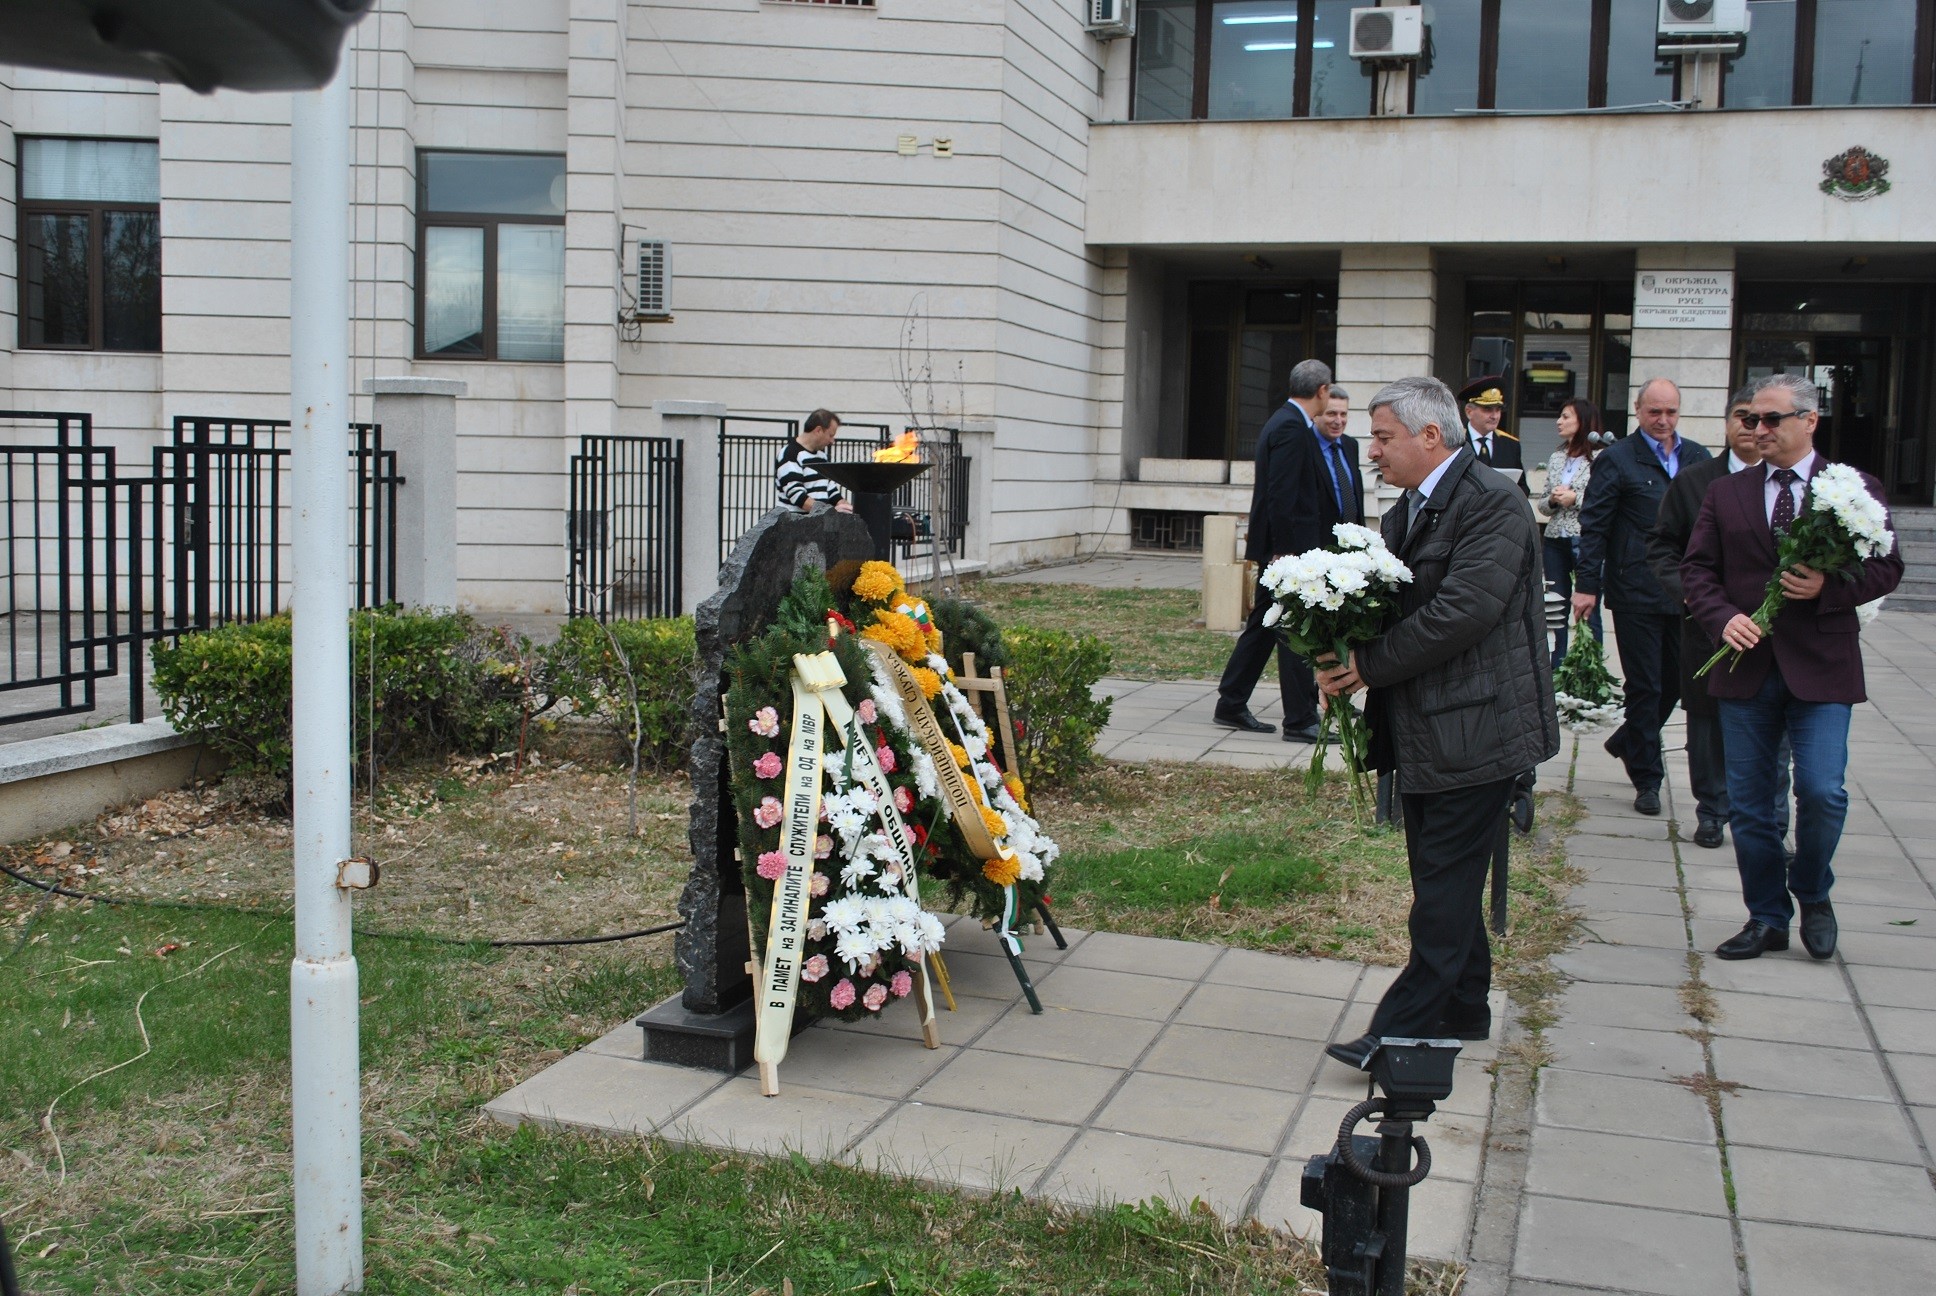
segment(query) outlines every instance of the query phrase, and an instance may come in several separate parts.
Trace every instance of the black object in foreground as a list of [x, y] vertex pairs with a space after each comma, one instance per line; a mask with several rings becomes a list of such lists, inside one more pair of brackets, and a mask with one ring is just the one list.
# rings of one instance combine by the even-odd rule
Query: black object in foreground
[[874, 559], [890, 562], [893, 523], [892, 492], [929, 469], [930, 464], [916, 461], [862, 462], [831, 462], [815, 464], [816, 471], [852, 491], [854, 512], [866, 523], [874, 545]]

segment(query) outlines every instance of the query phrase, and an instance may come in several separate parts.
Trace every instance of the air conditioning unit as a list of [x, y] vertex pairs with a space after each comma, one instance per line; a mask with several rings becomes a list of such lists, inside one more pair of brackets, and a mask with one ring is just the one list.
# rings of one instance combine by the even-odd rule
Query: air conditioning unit
[[1351, 27], [1350, 56], [1355, 59], [1376, 61], [1421, 59], [1424, 45], [1423, 9], [1416, 6], [1391, 8], [1355, 8], [1350, 11]]
[[1111, 39], [1133, 36], [1135, 28], [1135, 0], [1085, 0], [1087, 7], [1086, 29], [1101, 39]]
[[1657, 35], [1663, 38], [1738, 37], [1746, 34], [1751, 26], [1747, 0], [1659, 0]]
[[670, 317], [669, 291], [670, 281], [669, 247], [664, 240], [641, 240], [638, 247], [636, 290], [633, 314], [636, 319], [662, 319]]

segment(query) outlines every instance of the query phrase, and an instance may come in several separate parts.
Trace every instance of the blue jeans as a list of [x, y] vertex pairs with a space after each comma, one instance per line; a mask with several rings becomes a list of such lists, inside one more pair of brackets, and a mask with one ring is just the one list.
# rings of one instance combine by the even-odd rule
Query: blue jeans
[[[1731, 808], [1730, 819], [1744, 899], [1751, 918], [1785, 932], [1794, 913], [1790, 895], [1805, 904], [1827, 900], [1834, 881], [1831, 864], [1846, 820], [1848, 798], [1844, 782], [1852, 707], [1845, 703], [1809, 703], [1795, 698], [1774, 666], [1753, 700], [1719, 699]], [[1779, 805], [1778, 748], [1784, 734], [1792, 746], [1796, 852], [1792, 866], [1784, 867]]]
[[[1574, 575], [1578, 566], [1580, 543], [1579, 537], [1544, 537], [1542, 541], [1543, 566], [1545, 579], [1561, 597], [1569, 602], [1574, 591]], [[1556, 671], [1567, 649], [1569, 632], [1564, 626], [1554, 633], [1552, 665]], [[1600, 606], [1598, 602], [1587, 620], [1596, 641], [1604, 642]], [[1570, 606], [1566, 623], [1571, 624]]]

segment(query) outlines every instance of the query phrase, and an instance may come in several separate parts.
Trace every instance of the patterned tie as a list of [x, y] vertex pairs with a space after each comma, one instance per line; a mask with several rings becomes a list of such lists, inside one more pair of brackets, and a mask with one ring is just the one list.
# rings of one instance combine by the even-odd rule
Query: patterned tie
[[1771, 529], [1776, 537], [1784, 536], [1794, 522], [1796, 515], [1792, 486], [1800, 478], [1796, 472], [1787, 468], [1777, 468], [1772, 473], [1772, 479], [1778, 484], [1778, 492], [1771, 518]]
[[1490, 466], [1492, 462], [1492, 456], [1489, 436], [1480, 436], [1477, 454], [1480, 461]]

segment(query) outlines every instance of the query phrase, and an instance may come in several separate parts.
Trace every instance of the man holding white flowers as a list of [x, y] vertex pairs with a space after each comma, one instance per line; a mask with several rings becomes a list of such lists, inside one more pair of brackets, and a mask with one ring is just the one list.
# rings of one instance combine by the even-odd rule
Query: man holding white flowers
[[1383, 1037], [1486, 1039], [1490, 1032], [1490, 954], [1481, 901], [1487, 869], [1506, 830], [1506, 812], [1516, 776], [1558, 753], [1560, 740], [1545, 631], [1540, 537], [1518, 487], [1500, 474], [1480, 470], [1451, 390], [1434, 378], [1398, 379], [1373, 397], [1370, 458], [1407, 497], [1381, 519], [1382, 538], [1414, 574], [1401, 590], [1395, 623], [1318, 677], [1328, 695], [1347, 695], [1368, 686], [1373, 765], [1396, 772], [1414, 893], [1409, 963], [1384, 996], [1364, 1038], [1327, 1047], [1330, 1056], [1362, 1070]]
[[[1876, 479], [1824, 459], [1814, 448], [1819, 398], [1814, 382], [1802, 375], [1780, 374], [1761, 381], [1744, 422], [1756, 431], [1762, 464], [1713, 482], [1703, 500], [1680, 572], [1688, 610], [1708, 635], [1740, 654], [1733, 662], [1715, 665], [1704, 678], [1721, 711], [1732, 832], [1749, 922], [1715, 951], [1721, 959], [1748, 959], [1789, 948], [1789, 926], [1799, 901], [1802, 945], [1817, 960], [1833, 956], [1839, 933], [1830, 897], [1833, 862], [1849, 803], [1844, 783], [1852, 705], [1866, 700], [1858, 607], [1893, 592], [1904, 571]], [[1764, 627], [1754, 618], [1777, 575], [1780, 541], [1806, 512], [1830, 510], [1855, 545], [1856, 561], [1833, 573], [1798, 564], [1780, 572], [1780, 609]], [[1792, 745], [1796, 846], [1792, 863], [1785, 861], [1779, 827], [1777, 750], [1784, 734]]]

